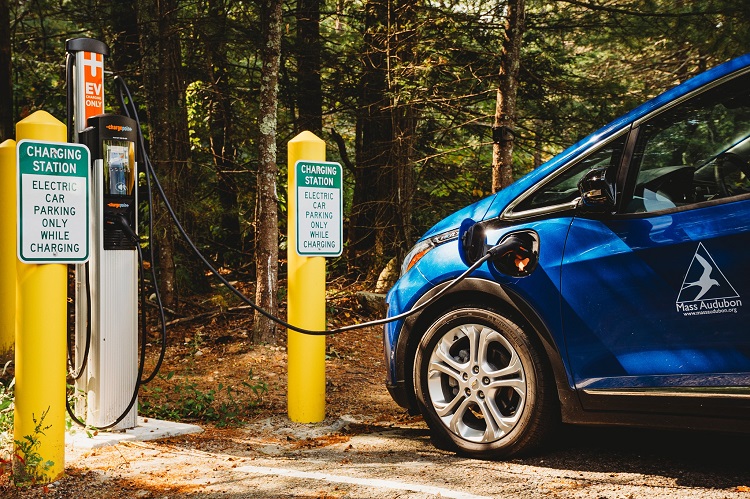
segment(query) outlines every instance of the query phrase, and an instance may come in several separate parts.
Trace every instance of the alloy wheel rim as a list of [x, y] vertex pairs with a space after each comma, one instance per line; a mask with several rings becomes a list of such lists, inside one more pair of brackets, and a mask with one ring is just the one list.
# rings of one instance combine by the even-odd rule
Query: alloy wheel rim
[[427, 371], [427, 388], [431, 403], [443, 424], [454, 434], [466, 440], [477, 443], [490, 443], [502, 439], [516, 427], [525, 405], [527, 391], [525, 370], [518, 353], [503, 335], [490, 327], [480, 324], [463, 324], [447, 331], [439, 340], [430, 356]]

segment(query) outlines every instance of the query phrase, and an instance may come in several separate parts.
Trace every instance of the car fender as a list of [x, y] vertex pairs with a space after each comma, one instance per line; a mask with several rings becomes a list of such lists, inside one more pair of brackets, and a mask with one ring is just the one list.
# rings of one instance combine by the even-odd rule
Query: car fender
[[[413, 362], [417, 346], [426, 327], [450, 306], [459, 302], [480, 303], [494, 306], [522, 323], [525, 329], [535, 336], [543, 347], [556, 381], [558, 396], [561, 405], [563, 421], [576, 420], [582, 409], [570, 376], [563, 363], [561, 349], [554, 340], [547, 327], [532, 306], [506, 286], [487, 279], [468, 277], [422, 311], [407, 318], [404, 322], [399, 335], [395, 353], [397, 370], [396, 384], [406, 397], [405, 402], [411, 414], [418, 414], [413, 385]], [[453, 281], [447, 281], [433, 287], [420, 298], [413, 306], [416, 307], [431, 299]]]

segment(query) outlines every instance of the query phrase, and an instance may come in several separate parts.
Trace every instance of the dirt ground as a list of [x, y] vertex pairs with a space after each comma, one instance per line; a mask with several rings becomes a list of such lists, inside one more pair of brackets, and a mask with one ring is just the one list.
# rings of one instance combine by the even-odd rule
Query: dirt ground
[[[445, 498], [468, 499], [511, 498], [629, 499], [640, 498], [750, 499], [750, 468], [746, 456], [750, 438], [701, 432], [667, 432], [632, 429], [564, 428], [559, 440], [535, 456], [504, 461], [469, 460], [432, 447], [426, 427], [420, 417], [411, 417], [391, 400], [384, 385], [385, 370], [380, 327], [348, 332], [327, 339], [326, 420], [309, 426], [288, 421], [286, 402], [286, 342], [282, 331], [278, 346], [253, 345], [248, 338], [252, 315], [237, 304], [213, 299], [196, 302], [187, 317], [169, 326], [169, 345], [160, 376], [141, 391], [140, 402], [155, 411], [202, 412], [204, 420], [184, 419], [202, 426], [202, 433], [148, 442], [127, 442], [95, 450], [66, 449], [65, 477], [51, 485], [22, 489], [0, 483], [0, 498], [199, 498], [322, 499], [345, 498], [378, 499], [422, 499]], [[328, 315], [336, 326], [365, 320], [352, 293], [338, 293], [332, 300]], [[148, 367], [152, 367], [158, 350], [152, 344]], [[268, 387], [259, 397], [251, 387]]]
[[[198, 424], [204, 429], [203, 433], [176, 439], [197, 449], [226, 448], [226, 443], [235, 443], [241, 453], [255, 446], [275, 445], [281, 442], [302, 448], [326, 445], [346, 437], [313, 437], [291, 442], [295, 437], [279, 435], [278, 429], [292, 425], [287, 418], [286, 393], [287, 364], [286, 331], [279, 328], [277, 345], [257, 345], [250, 342], [252, 311], [220, 296], [196, 300], [187, 315], [168, 323], [168, 348], [158, 376], [140, 391], [139, 402], [160, 419]], [[384, 385], [385, 372], [382, 348], [382, 326], [346, 332], [326, 338], [326, 419], [321, 425], [334, 424], [343, 417], [349, 421], [358, 421], [351, 428], [366, 425], [420, 424], [420, 418], [411, 417], [391, 400]], [[94, 498], [130, 497], [134, 487], [130, 480], [109, 479], [104, 487], [100, 475], [92, 471], [117, 469], [123, 465], [121, 453], [105, 449], [86, 452], [67, 451], [65, 477], [51, 486], [21, 490], [0, 482], [0, 496], [41, 497], [80, 497]], [[341, 293], [329, 302], [329, 327], [371, 319], [362, 314], [354, 293]], [[162, 497], [176, 492], [185, 493], [179, 485], [162, 477], [146, 475], [142, 479], [141, 497]], [[155, 366], [159, 346], [150, 343], [146, 373]], [[188, 461], [182, 469], [171, 468], [170, 472], [176, 476], [192, 472]], [[204, 417], [174, 416], [178, 412], [201, 412]], [[152, 331], [153, 339], [157, 339], [157, 331]]]

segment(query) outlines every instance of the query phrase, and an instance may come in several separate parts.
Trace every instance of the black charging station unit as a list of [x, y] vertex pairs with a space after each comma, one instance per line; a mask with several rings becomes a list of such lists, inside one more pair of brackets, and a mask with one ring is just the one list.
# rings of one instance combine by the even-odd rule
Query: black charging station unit
[[136, 198], [135, 194], [137, 176], [135, 157], [135, 146], [137, 139], [136, 121], [125, 116], [112, 114], [103, 114], [88, 118], [88, 127], [79, 134], [79, 140], [88, 146], [93, 161], [98, 159], [102, 160], [103, 173], [103, 211], [101, 215], [103, 223], [103, 250], [117, 250], [134, 249], [135, 242], [122, 226], [123, 221], [129, 225], [133, 232], [137, 232], [136, 227]]

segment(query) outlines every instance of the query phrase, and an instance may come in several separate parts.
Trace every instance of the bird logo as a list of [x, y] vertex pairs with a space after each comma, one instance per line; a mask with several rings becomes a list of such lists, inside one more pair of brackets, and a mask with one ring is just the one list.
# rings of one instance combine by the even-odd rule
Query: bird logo
[[698, 301], [714, 286], [720, 286], [720, 284], [717, 280], [710, 277], [713, 270], [713, 268], [705, 258], [696, 253], [695, 258], [703, 268], [702, 274], [698, 280], [690, 283], [684, 283], [681, 291], [691, 287], [699, 287], [700, 289], [698, 294], [694, 299], [694, 301]]
[[685, 275], [678, 298], [676, 303], [694, 302], [722, 298], [735, 298], [739, 297], [736, 291], [725, 276], [703, 244], [699, 243], [688, 270]]

